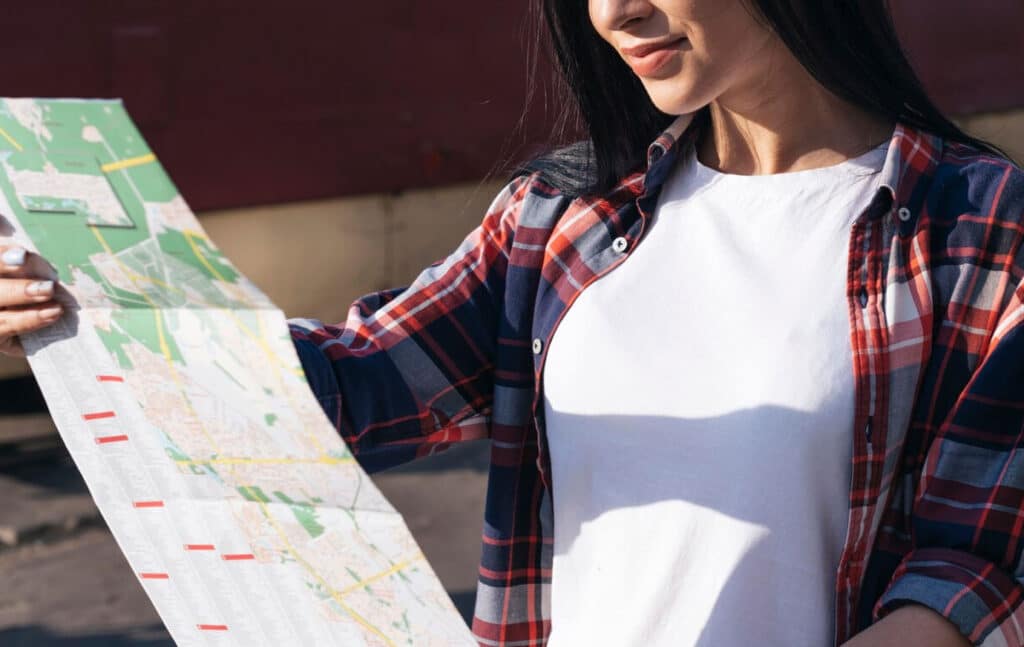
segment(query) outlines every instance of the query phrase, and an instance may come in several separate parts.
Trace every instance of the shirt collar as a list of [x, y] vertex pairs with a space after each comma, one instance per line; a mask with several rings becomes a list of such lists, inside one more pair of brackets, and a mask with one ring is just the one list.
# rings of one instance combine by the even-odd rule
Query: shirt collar
[[[934, 173], [943, 153], [943, 140], [938, 136], [898, 122], [890, 141], [886, 158], [881, 171], [880, 186], [890, 190], [895, 206], [904, 207], [923, 199], [922, 192], [916, 190], [921, 179], [930, 178]], [[912, 206], [920, 208], [918, 204]]]
[[647, 171], [650, 172], [653, 166], [662, 159], [663, 156], [674, 148], [680, 137], [687, 129], [693, 121], [695, 113], [689, 113], [676, 117], [673, 121], [648, 147], [647, 152]]
[[686, 150], [695, 143], [700, 128], [692, 127], [696, 113], [689, 113], [677, 117], [647, 148], [647, 167], [641, 179], [641, 194], [638, 200], [642, 214], [647, 209], [651, 209], [681, 150]]

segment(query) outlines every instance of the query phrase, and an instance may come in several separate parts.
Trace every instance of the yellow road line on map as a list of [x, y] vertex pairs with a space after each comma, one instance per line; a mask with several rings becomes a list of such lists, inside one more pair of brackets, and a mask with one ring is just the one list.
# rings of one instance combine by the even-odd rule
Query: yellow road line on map
[[[279, 369], [283, 367], [290, 372], [304, 378], [305, 374], [301, 367], [291, 367], [279, 356], [272, 349], [267, 342], [267, 332], [262, 318], [257, 314], [256, 318], [259, 329], [259, 334], [254, 333], [245, 323], [232, 312], [228, 313], [247, 336], [258, 344], [278, 373], [278, 382], [281, 389], [286, 394], [293, 408], [298, 409], [289, 389], [280, 376]], [[227, 284], [223, 276], [210, 264], [194, 242], [193, 237], [206, 238], [191, 230], [183, 230], [185, 235], [194, 253], [214, 275]], [[325, 453], [325, 449], [314, 431], [306, 435], [312, 442], [317, 451]]]
[[[280, 365], [290, 372], [300, 377], [305, 377], [305, 374], [301, 367], [288, 366], [282, 358], [277, 358]], [[267, 339], [268, 337], [264, 321], [262, 317], [257, 316], [257, 324], [259, 328], [259, 339]]]
[[263, 457], [250, 458], [240, 457], [220, 457], [205, 459], [174, 459], [178, 465], [194, 465], [199, 466], [208, 464], [215, 465], [260, 465], [309, 464], [340, 465], [356, 463], [354, 458], [342, 458], [325, 455], [313, 458]]
[[156, 161], [156, 157], [153, 153], [149, 153], [139, 156], [125, 159], [101, 165], [101, 170], [106, 173], [151, 163]]
[[[297, 375], [304, 376], [304, 373], [298, 368], [291, 367], [279, 356], [272, 349], [267, 342], [265, 334], [257, 334], [243, 321], [233, 312], [228, 310], [229, 315], [246, 335], [257, 344], [272, 363], [280, 368], [282, 367]], [[262, 325], [262, 320], [257, 317], [257, 319]]]
[[[258, 335], [234, 312], [230, 310], [224, 310], [245, 335], [257, 344], [270, 361], [276, 372], [282, 367], [298, 375], [303, 375], [301, 368], [295, 368], [290, 366], [279, 356], [275, 353], [268, 343], [262, 319], [257, 315], [257, 322], [261, 329]], [[209, 271], [216, 278], [228, 285], [232, 284], [210, 262], [196, 243], [196, 239], [206, 241], [206, 237], [199, 233], [191, 230], [182, 230], [184, 235], [194, 255]], [[148, 280], [173, 290], [179, 290], [158, 280], [136, 275], [115, 256], [115, 259], [130, 278], [136, 277], [141, 280]], [[314, 433], [306, 434], [318, 452], [325, 453], [326, 449]], [[287, 393], [293, 408], [300, 410], [292, 399], [288, 388], [278, 373], [278, 379], [279, 385], [283, 392]], [[164, 343], [162, 326], [158, 326], [158, 334], [163, 345]], [[143, 292], [143, 297], [151, 303], [150, 299]], [[106, 251], [110, 252], [109, 246]]]
[[206, 237], [201, 235], [196, 232], [189, 230], [181, 230], [196, 257], [217, 279], [225, 283], [230, 283], [208, 260], [195, 243], [196, 238], [206, 241]]
[[[135, 272], [115, 257], [115, 261], [119, 264], [120, 268], [128, 278], [134, 282], [143, 282], [152, 284], [171, 292], [181, 295], [187, 295], [187, 291], [153, 277], [141, 275]], [[197, 303], [210, 307], [215, 307], [214, 305], [200, 299]], [[147, 303], [154, 304], [151, 300], [147, 299]]]
[[342, 597], [346, 596], [367, 586], [374, 582], [378, 581], [391, 575], [405, 568], [418, 561], [425, 559], [423, 552], [401, 562], [397, 563], [390, 568], [382, 572], [360, 581], [339, 592]]
[[[225, 310], [243, 333], [256, 343], [268, 358], [277, 373], [280, 387], [287, 397], [295, 410], [300, 410], [293, 398], [291, 392], [280, 376], [279, 371], [281, 367], [300, 376], [304, 376], [302, 369], [290, 366], [279, 356], [273, 350], [268, 343], [262, 319], [257, 315], [257, 322], [260, 327], [259, 336], [252, 330], [231, 310]], [[188, 404], [187, 396], [184, 396], [184, 386], [173, 362], [173, 358], [166, 337], [159, 307], [145, 291], [140, 291], [140, 295], [154, 310], [154, 316], [157, 327], [159, 345], [175, 380]], [[104, 249], [133, 283], [148, 282], [172, 291], [184, 294], [183, 290], [154, 278], [137, 274], [122, 261], [112, 250], [97, 227], [90, 227]], [[226, 284], [231, 283], [211, 265], [195, 242], [195, 238], [206, 240], [205, 236], [185, 229], [184, 234], [195, 255], [213, 275]], [[314, 431], [306, 435], [314, 446], [315, 450], [325, 456], [327, 451]], [[217, 454], [222, 453], [218, 445], [200, 422], [199, 428], [207, 441]], [[330, 457], [333, 462], [315, 461], [323, 464], [351, 464], [355, 459], [334, 459]], [[225, 461], [224, 465], [238, 465], [243, 464], [236, 461], [229, 462]], [[193, 409], [193, 415], [198, 416]]]
[[[206, 429], [190, 402], [180, 375], [174, 363], [163, 329], [163, 324], [159, 307], [144, 291], [140, 291], [140, 295], [152, 308], [157, 327], [159, 343], [163, 354], [176, 384], [180, 390], [184, 401], [190, 412], [197, 420], [199, 429], [211, 447], [217, 454], [221, 454], [221, 449]], [[89, 227], [104, 249], [131, 279], [131, 270], [118, 258], [102, 235], [97, 227]]]
[[161, 351], [164, 356], [167, 363], [177, 375], [176, 370], [173, 365], [173, 357], [168, 344], [161, 315], [161, 311], [153, 300], [143, 292], [140, 293], [143, 297], [153, 308], [152, 313], [153, 313], [158, 335], [158, 341]]
[[24, 150], [22, 146], [10, 135], [4, 130], [5, 129], [0, 128], [0, 135], [20, 152]]
[[[199, 248], [195, 241], [196, 239], [207, 240], [205, 237], [198, 233], [190, 230], [183, 230], [183, 233], [196, 258], [207, 268], [212, 275], [223, 283], [230, 284], [231, 282], [224, 277], [209, 261], [204, 254]], [[261, 347], [264, 352], [271, 359], [283, 365], [283, 359], [275, 355], [264, 338], [257, 335], [243, 322], [232, 312], [228, 311], [229, 314], [246, 334]]]
[[[394, 647], [394, 643], [381, 631], [344, 602], [341, 594], [330, 585], [298, 552], [291, 543], [286, 534], [272, 515], [264, 502], [257, 500], [256, 502], [294, 559], [306, 569], [331, 596], [341, 609], [366, 630], [380, 638], [388, 647]], [[330, 464], [353, 463], [354, 458], [338, 458], [324, 455], [310, 461], [284, 458], [252, 459], [233, 459], [229, 458], [211, 459], [207, 461], [191, 461], [195, 463], [216, 463], [229, 465], [250, 464], [265, 462], [274, 463], [309, 462]], [[163, 323], [157, 306], [144, 291], [141, 295], [154, 309], [161, 349], [177, 383], [193, 416], [199, 418], [189, 402], [169, 348], [163, 330]], [[97, 228], [89, 227], [105, 250], [131, 278], [134, 273], [116, 256]], [[191, 238], [187, 235], [189, 241], [197, 255], [211, 270], [216, 277], [220, 275], [205, 260]], [[200, 430], [217, 453], [221, 453], [219, 448], [200, 421]], [[386, 576], [390, 572], [385, 572], [370, 579], [375, 580]], [[251, 332], [236, 318], [240, 325], [252, 336]], [[263, 345], [267, 345], [264, 339], [260, 339]]]
[[[183, 233], [196, 258], [208, 269], [213, 276], [222, 282], [227, 284], [231, 284], [209, 261], [195, 242], [196, 239], [207, 241], [205, 237], [198, 233], [190, 230], [183, 230]], [[265, 337], [257, 335], [229, 309], [228, 314], [234, 319], [236, 324], [254, 341], [258, 344], [263, 351], [271, 360], [284, 365], [283, 359], [277, 356], [269, 346], [266, 341]]]
[[286, 534], [271, 514], [264, 502], [256, 500], [263, 513], [277, 533], [288, 551], [318, 582], [322, 586], [327, 590], [338, 605], [355, 621], [369, 631], [380, 638], [390, 647], [394, 647], [394, 643], [376, 627], [343, 602], [341, 594], [330, 585], [306, 560], [301, 557], [288, 538]]
[[[139, 294], [148, 304], [154, 308], [153, 312], [155, 317], [157, 328], [159, 344], [163, 355], [175, 374], [177, 374], [173, 366], [173, 357], [171, 353], [164, 334], [162, 319], [160, 317], [160, 311], [156, 303], [144, 291]], [[129, 279], [134, 281], [132, 276], [134, 273], [117, 257], [96, 227], [90, 227], [94, 234], [105, 250], [115, 261], [129, 277]]]
[[[275, 366], [275, 372], [277, 373], [278, 383], [281, 391], [285, 393], [293, 409], [300, 410], [295, 400], [291, 391], [285, 383], [281, 376], [279, 366]], [[306, 436], [312, 443], [318, 452], [325, 455], [326, 451], [317, 434], [314, 429], [310, 429]], [[259, 328], [259, 339], [266, 340], [268, 336], [264, 323], [263, 318], [257, 315], [257, 324]], [[280, 360], [280, 364], [295, 374], [305, 379], [305, 374], [301, 367], [289, 367], [285, 365], [283, 360]]]
[[[133, 283], [146, 282], [154, 284], [169, 290], [184, 294], [183, 290], [154, 278], [137, 274], [122, 261], [111, 249], [96, 227], [90, 227], [104, 249]], [[168, 345], [158, 307], [149, 295], [141, 290], [140, 295], [154, 310], [154, 316], [157, 325], [158, 339], [162, 351], [179, 387], [183, 388]], [[279, 365], [291, 370], [282, 359], [273, 352], [266, 340], [265, 335], [257, 336], [232, 310], [225, 310], [228, 314], [245, 334], [256, 343], [268, 357], [273, 365]], [[193, 237], [206, 238], [192, 231], [185, 231], [186, 238], [197, 258], [222, 282], [229, 283], [208, 261], [194, 242]], [[204, 427], [200, 426], [204, 435], [218, 454], [222, 452]], [[326, 451], [315, 435], [309, 435], [317, 451], [325, 453]], [[293, 369], [297, 374], [301, 374], [301, 369]], [[282, 382], [281, 387], [286, 391], [288, 390]], [[258, 320], [261, 325], [263, 320]]]
[[154, 284], [164, 289], [184, 295], [186, 292], [178, 287], [174, 286], [155, 278], [146, 276], [140, 275], [132, 271], [125, 266], [123, 268], [128, 277], [132, 279]]
[[[146, 302], [154, 308], [153, 312], [157, 328], [158, 339], [161, 351], [169, 365], [173, 368], [173, 358], [163, 330], [163, 324], [157, 304], [143, 291], [140, 294]], [[96, 227], [90, 227], [94, 234], [105, 250], [112, 257], [131, 279], [132, 272], [117, 257]]]

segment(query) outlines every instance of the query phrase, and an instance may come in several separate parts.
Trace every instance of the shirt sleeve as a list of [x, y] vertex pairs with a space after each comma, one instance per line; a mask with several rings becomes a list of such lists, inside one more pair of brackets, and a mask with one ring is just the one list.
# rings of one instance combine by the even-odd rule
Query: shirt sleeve
[[322, 407], [365, 470], [376, 471], [443, 450], [454, 442], [484, 438], [488, 434], [493, 392], [494, 355], [503, 308], [505, 278], [518, 216], [531, 177], [519, 176], [496, 196], [482, 221], [452, 253], [423, 270], [408, 287], [379, 291], [353, 301], [343, 322], [331, 326], [314, 319], [289, 319], [291, 334], [311, 388]]
[[915, 549], [904, 557], [874, 609], [875, 620], [910, 602], [927, 606], [950, 620], [975, 646], [1024, 646], [1024, 563], [1021, 558], [1024, 547], [1024, 279], [1024, 254], [1020, 247], [1024, 206], [1024, 185], [1018, 172], [1005, 195], [1013, 197], [999, 206], [1001, 225], [1017, 232], [1014, 251], [1003, 268], [1013, 280], [991, 313], [997, 318], [993, 334], [970, 380], [928, 449], [911, 514]]

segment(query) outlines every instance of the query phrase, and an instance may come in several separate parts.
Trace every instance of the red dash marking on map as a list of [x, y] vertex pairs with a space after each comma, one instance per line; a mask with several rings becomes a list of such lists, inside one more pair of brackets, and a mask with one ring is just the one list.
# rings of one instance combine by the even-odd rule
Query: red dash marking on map
[[185, 549], [191, 551], [213, 551], [215, 548], [213, 544], [185, 544]]
[[132, 504], [136, 508], [160, 508], [164, 507], [164, 501], [137, 501]]
[[219, 624], [198, 624], [197, 627], [199, 630], [208, 631], [227, 631], [228, 629], [227, 625]]
[[96, 379], [100, 382], [115, 382], [122, 383], [124, 382], [124, 378], [120, 376], [110, 375], [98, 375]]
[[111, 411], [106, 411], [102, 412], [99, 412], [84, 414], [83, 419], [87, 421], [102, 419], [111, 418], [115, 417], [115, 412]]
[[149, 572], [140, 572], [139, 574], [140, 578], [145, 579], [169, 579], [169, 574], [165, 573]]
[[119, 442], [123, 442], [128, 440], [128, 436], [125, 434], [115, 435], [98, 437], [94, 440], [98, 444], [105, 444]]
[[255, 559], [254, 554], [223, 554], [221, 559], [228, 561], [251, 560]]

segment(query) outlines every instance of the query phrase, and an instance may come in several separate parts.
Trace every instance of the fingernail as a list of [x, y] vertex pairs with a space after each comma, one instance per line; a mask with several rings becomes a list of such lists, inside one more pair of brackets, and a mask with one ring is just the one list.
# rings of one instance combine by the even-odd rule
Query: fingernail
[[45, 320], [50, 319], [56, 319], [61, 313], [63, 309], [59, 306], [53, 306], [39, 311], [40, 318]]
[[54, 283], [51, 279], [46, 281], [36, 281], [29, 284], [26, 289], [26, 293], [30, 296], [39, 296], [52, 294], [54, 287]]
[[25, 261], [26, 251], [24, 248], [18, 247], [12, 247], [3, 252], [0, 258], [6, 265], [14, 267], [23, 265]]

